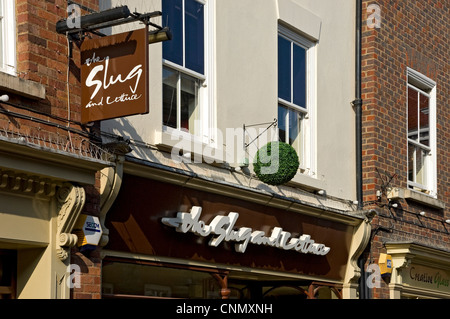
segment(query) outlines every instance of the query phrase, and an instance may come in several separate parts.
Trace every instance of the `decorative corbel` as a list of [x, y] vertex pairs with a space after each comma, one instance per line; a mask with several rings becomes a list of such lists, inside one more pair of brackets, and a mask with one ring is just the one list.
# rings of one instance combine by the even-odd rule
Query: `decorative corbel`
[[102, 237], [99, 244], [102, 247], [106, 246], [109, 240], [109, 231], [105, 224], [107, 213], [114, 202], [118, 194], [121, 187], [123, 174], [123, 166], [125, 159], [125, 155], [131, 151], [131, 149], [128, 142], [124, 141], [119, 141], [110, 143], [104, 145], [104, 148], [108, 150], [112, 154], [114, 154], [114, 159], [108, 159], [115, 161], [115, 167], [106, 167], [101, 172], [101, 186], [100, 193], [101, 197], [100, 202], [100, 219], [102, 230], [103, 230]]
[[349, 254], [349, 258], [343, 286], [342, 295], [344, 299], [353, 299], [357, 298], [356, 293], [357, 293], [358, 281], [361, 276], [361, 270], [358, 265], [358, 259], [365, 249], [370, 240], [371, 236], [371, 224], [372, 220], [378, 213], [374, 210], [363, 211], [362, 213], [364, 217], [363, 221], [359, 225], [355, 227], [353, 238]]
[[408, 253], [406, 254], [393, 255], [392, 258], [392, 271], [390, 284], [403, 284], [402, 272], [404, 268], [409, 268], [410, 265], [412, 260], [415, 256], [413, 254]]
[[83, 208], [86, 201], [86, 197], [84, 188], [75, 186], [69, 183], [65, 183], [58, 190], [56, 194], [58, 212], [57, 221], [56, 247], [57, 255], [61, 261], [65, 261], [68, 257], [68, 249], [75, 246], [78, 240], [77, 236], [75, 234], [71, 234], [73, 228]]

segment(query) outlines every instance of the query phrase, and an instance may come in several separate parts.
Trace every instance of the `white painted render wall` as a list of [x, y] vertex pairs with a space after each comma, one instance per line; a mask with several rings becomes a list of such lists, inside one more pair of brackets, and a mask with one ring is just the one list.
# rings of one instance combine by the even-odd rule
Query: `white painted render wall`
[[[350, 200], [356, 199], [355, 180], [355, 117], [351, 103], [355, 98], [354, 94], [355, 80], [354, 73], [355, 55], [354, 51], [355, 7], [354, 1], [340, 0], [214, 0], [213, 32], [210, 38], [209, 48], [212, 55], [213, 77], [207, 82], [213, 90], [209, 105], [214, 112], [212, 118], [213, 128], [225, 132], [227, 128], [242, 128], [243, 124], [249, 125], [273, 121], [277, 116], [277, 39], [279, 23], [317, 43], [316, 50], [316, 105], [314, 138], [316, 145], [316, 176], [297, 175], [292, 182], [318, 189], [324, 189], [328, 195]], [[172, 144], [170, 136], [162, 133], [162, 44], [150, 44], [150, 113], [102, 122], [102, 130], [151, 145]], [[104, 9], [110, 6], [125, 4], [133, 11], [146, 12], [160, 10], [160, 0], [143, 1], [137, 0], [100, 1]], [[149, 148], [135, 146], [132, 155], [145, 160], [155, 160]], [[125, 25], [114, 28], [113, 33], [125, 31], [136, 25]], [[156, 23], [162, 23], [161, 19], [154, 19]]]

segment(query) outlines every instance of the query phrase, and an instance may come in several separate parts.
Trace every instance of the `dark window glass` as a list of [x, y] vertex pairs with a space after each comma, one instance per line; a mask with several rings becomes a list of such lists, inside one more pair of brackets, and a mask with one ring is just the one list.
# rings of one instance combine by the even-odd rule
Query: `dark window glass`
[[163, 42], [163, 58], [174, 63], [192, 70], [199, 73], [204, 74], [204, 61], [205, 57], [204, 50], [204, 5], [194, 0], [184, 0], [184, 17], [183, 14], [183, 0], [162, 0], [163, 25], [167, 25], [171, 30], [173, 36], [172, 40]]
[[204, 6], [195, 0], [185, 0], [185, 47], [186, 53], [185, 60], [186, 64], [185, 67], [202, 74], [204, 73]]
[[16, 299], [16, 289], [17, 275], [16, 271], [17, 267], [17, 256], [16, 251], [8, 250], [4, 250], [0, 249], [0, 299]]
[[177, 102], [178, 98], [177, 93], [178, 73], [164, 68], [163, 71], [163, 124], [173, 128], [177, 128]]
[[285, 142], [286, 140], [287, 131], [286, 122], [287, 110], [285, 107], [279, 106], [278, 109], [278, 121], [279, 139], [280, 141]]
[[291, 110], [289, 110], [289, 144], [295, 147], [296, 147], [295, 143], [297, 140], [299, 133], [299, 113], [295, 111]]
[[414, 167], [415, 148], [416, 147], [412, 144], [408, 143], [408, 180], [410, 181], [414, 181], [415, 172]]
[[417, 140], [418, 134], [418, 92], [412, 88], [408, 88], [408, 137], [413, 140]]
[[420, 112], [420, 142], [421, 144], [429, 146], [430, 145], [429, 140], [429, 127], [430, 129], [429, 120], [429, 99], [426, 95], [420, 94], [420, 102], [419, 106]]
[[198, 90], [198, 84], [196, 79], [185, 75], [181, 76], [181, 129], [182, 129], [188, 132], [194, 133], [195, 127], [195, 121], [198, 120], [198, 107], [197, 109], [198, 102], [198, 98], [197, 94]]
[[278, 97], [287, 101], [291, 102], [291, 42], [280, 36], [278, 38]]
[[183, 65], [183, 27], [182, 4], [182, 0], [162, 0], [163, 25], [164, 25], [169, 27], [172, 33], [172, 40], [163, 42], [163, 58], [180, 65]]
[[207, 272], [184, 269], [173, 268], [131, 263], [105, 261], [102, 270], [102, 282], [103, 298], [155, 298], [210, 299], [217, 299], [221, 296], [218, 282], [211, 273]]
[[293, 103], [306, 109], [306, 50], [299, 46], [294, 44], [293, 47]]

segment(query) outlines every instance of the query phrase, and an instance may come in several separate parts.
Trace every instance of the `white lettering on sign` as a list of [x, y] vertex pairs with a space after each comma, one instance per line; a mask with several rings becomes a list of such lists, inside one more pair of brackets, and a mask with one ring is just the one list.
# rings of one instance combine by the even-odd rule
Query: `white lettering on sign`
[[[114, 79], [114, 76], [108, 74], [109, 68], [109, 56], [102, 59], [94, 54], [92, 58], [86, 59], [86, 65], [89, 66], [93, 63], [102, 63], [102, 64], [94, 67], [90, 72], [86, 79], [85, 83], [87, 87], [95, 86], [95, 89], [90, 98], [91, 101], [86, 105], [86, 108], [90, 107], [103, 105], [103, 96], [99, 103], [93, 103], [92, 101], [103, 86], [106, 91], [111, 85], [114, 85], [119, 82], [122, 83], [133, 80], [135, 81], [129, 88], [132, 94], [130, 95], [124, 93], [117, 97], [107, 97], [107, 104], [112, 104], [114, 103], [140, 99], [142, 95], [135, 94], [143, 72], [143, 66], [140, 64], [136, 66], [123, 79], [121, 74], [118, 74]], [[103, 79], [98, 79], [97, 74], [101, 74], [102, 70], [104, 72], [102, 78]]]
[[202, 208], [197, 206], [193, 206], [190, 213], [178, 212], [176, 218], [163, 218], [162, 223], [168, 226], [176, 228], [177, 232], [185, 233], [190, 232], [202, 237], [213, 236], [209, 243], [210, 246], [216, 247], [220, 245], [223, 241], [227, 242], [232, 241], [236, 242], [235, 246], [235, 250], [241, 253], [245, 252], [249, 243], [253, 244], [273, 247], [285, 250], [294, 250], [305, 254], [309, 253], [323, 256], [329, 253], [330, 249], [323, 244], [316, 243], [312, 240], [310, 235], [303, 234], [297, 238], [291, 238], [291, 233], [285, 231], [279, 227], [274, 227], [269, 238], [264, 231], [254, 230], [247, 227], [241, 227], [235, 231], [235, 224], [240, 214], [231, 211], [227, 216], [216, 216], [209, 225], [200, 220]]

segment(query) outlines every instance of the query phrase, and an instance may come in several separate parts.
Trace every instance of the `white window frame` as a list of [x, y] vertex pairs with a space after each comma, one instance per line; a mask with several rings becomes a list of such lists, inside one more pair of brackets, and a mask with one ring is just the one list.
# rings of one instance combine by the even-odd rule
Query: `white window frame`
[[[406, 89], [411, 88], [420, 93], [426, 95], [429, 99], [429, 146], [423, 145], [413, 140], [409, 139], [408, 128], [408, 123], [406, 128], [407, 136], [407, 156], [409, 156], [408, 151], [410, 143], [428, 152], [425, 165], [426, 165], [426, 180], [424, 184], [420, 184], [409, 180], [409, 177], [407, 173], [407, 186], [412, 190], [427, 194], [434, 198], [437, 198], [437, 145], [436, 116], [436, 93], [437, 87], [436, 82], [422, 74], [408, 67], [407, 72], [407, 84]], [[409, 166], [409, 157], [406, 164]], [[409, 167], [407, 167], [407, 172], [409, 172]], [[415, 175], [416, 172], [414, 167], [414, 173]], [[408, 97], [406, 101], [408, 102]]]
[[[199, 94], [199, 112], [200, 124], [198, 128], [199, 132], [194, 135], [183, 131], [179, 128], [175, 128], [169, 127], [163, 124], [163, 132], [170, 134], [174, 134], [199, 142], [209, 144], [215, 141], [216, 132], [213, 128], [217, 127], [215, 114], [212, 101], [214, 101], [214, 75], [215, 39], [214, 35], [215, 27], [214, 19], [215, 11], [215, 1], [211, 0], [195, 0], [204, 5], [204, 48], [205, 52], [204, 59], [204, 75], [177, 64], [163, 58], [163, 66], [190, 76], [200, 81]], [[183, 20], [184, 18], [184, 0], [183, 2]], [[183, 62], [185, 58], [183, 55]], [[183, 46], [184, 48], [184, 39]]]
[[0, 18], [0, 22], [2, 25], [2, 31], [0, 35], [0, 53], [2, 56], [3, 63], [0, 67], [0, 72], [8, 73], [8, 74], [16, 76], [16, 36], [15, 5], [15, 1], [0, 0], [0, 5], [2, 9], [3, 14]]
[[[310, 176], [317, 177], [316, 150], [316, 114], [317, 110], [316, 71], [317, 67], [316, 62], [316, 43], [309, 40], [282, 25], [278, 25], [278, 35], [306, 49], [306, 87], [306, 103], [305, 108], [296, 105], [290, 102], [278, 97], [278, 104], [287, 108], [295, 111], [303, 115], [299, 130], [303, 134], [300, 153], [299, 156], [301, 164], [299, 168], [302, 173]], [[291, 78], [291, 86], [294, 84]], [[293, 94], [293, 89], [291, 88], [291, 94]], [[289, 133], [287, 128], [287, 135]]]

